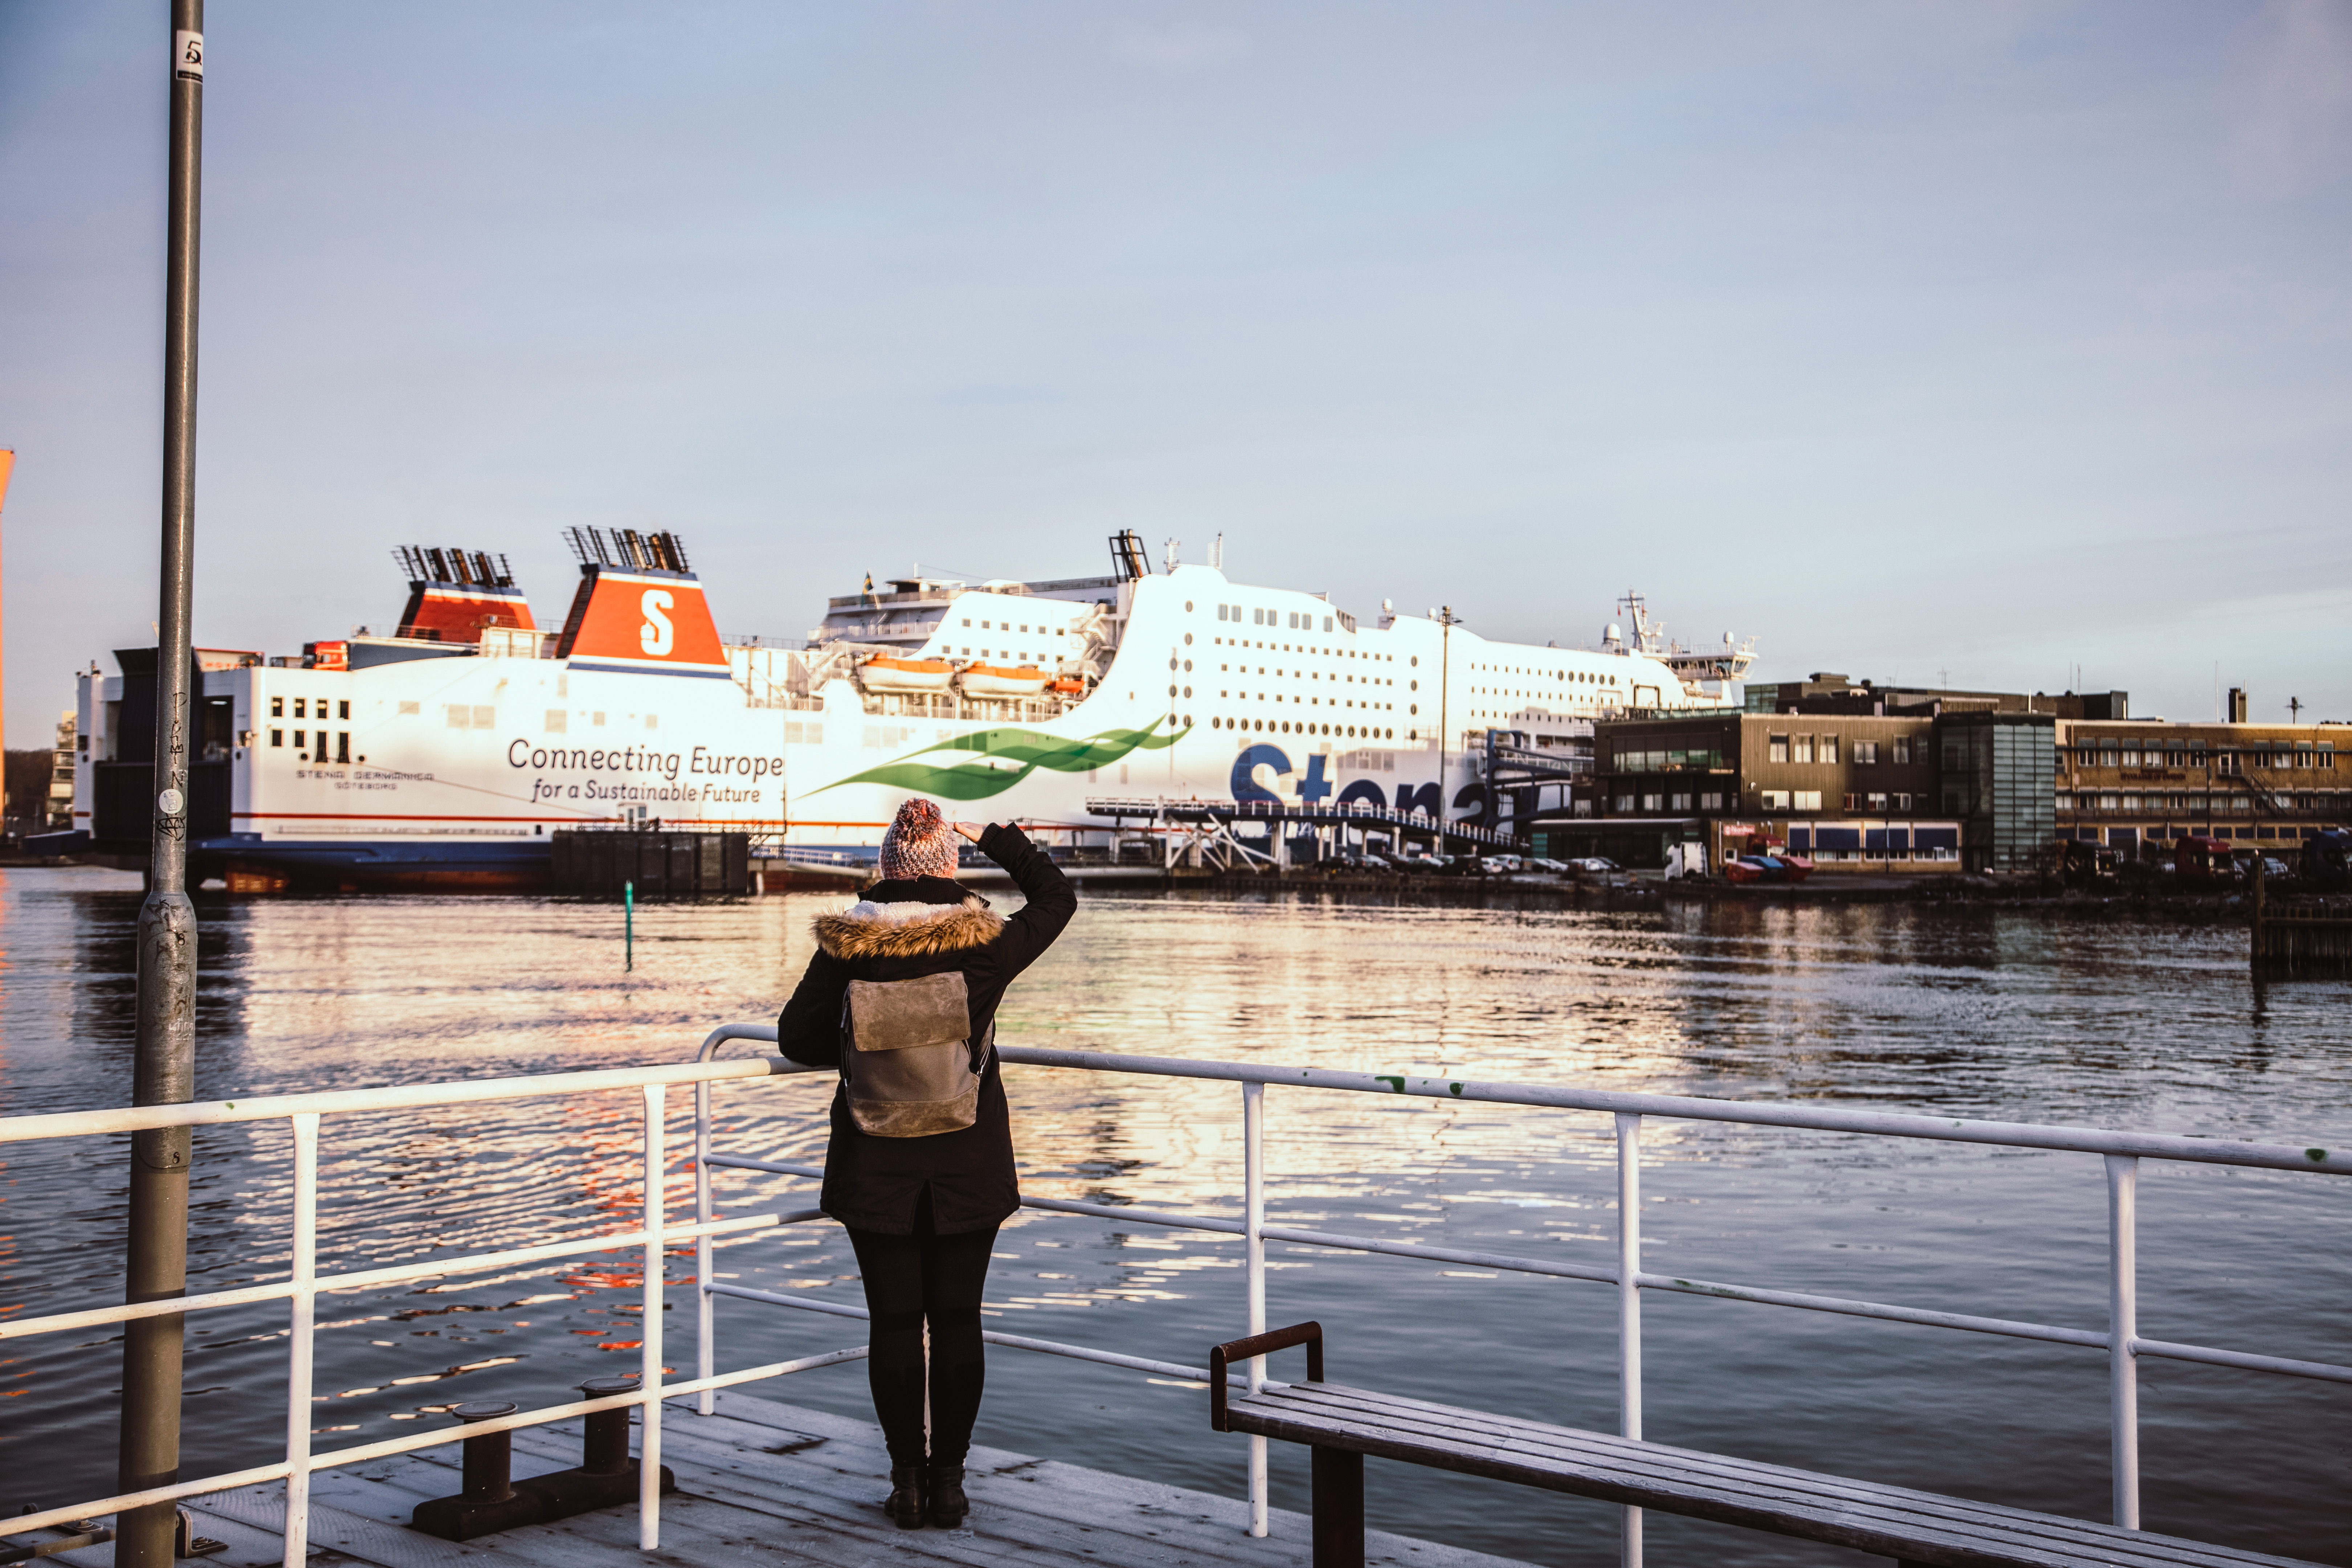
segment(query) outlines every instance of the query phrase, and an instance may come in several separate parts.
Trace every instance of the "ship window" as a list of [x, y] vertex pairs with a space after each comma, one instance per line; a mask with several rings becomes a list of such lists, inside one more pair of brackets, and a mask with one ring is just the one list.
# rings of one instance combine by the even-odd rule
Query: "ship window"
[[601, 711], [595, 711], [591, 714], [592, 727], [603, 727], [605, 722], [605, 714]]
[[648, 731], [656, 730], [658, 723], [658, 715], [648, 713], [646, 717], [646, 726]]
[[421, 711], [420, 702], [414, 700], [403, 700], [399, 702], [397, 710], [400, 715], [418, 715]]
[[567, 711], [562, 710], [550, 710], [546, 711], [544, 728], [548, 733], [566, 733]]
[[269, 731], [269, 746], [274, 747], [281, 747], [284, 743], [284, 731], [280, 729], [272, 728]]
[[346, 700], [339, 701], [338, 719], [348, 721], [350, 717], [350, 702]]
[[282, 696], [270, 698], [270, 717], [283, 717], [285, 710], [285, 700]]
[[302, 730], [296, 730], [293, 733], [293, 744], [297, 749], [307, 748], [306, 737], [307, 731]]
[[305, 699], [298, 697], [294, 701], [293, 716], [297, 718], [302, 718], [307, 716], [306, 711], [307, 703]]
[[965, 626], [969, 626], [972, 624], [969, 617], [962, 617], [961, 624]]
[[461, 704], [450, 704], [446, 707], [446, 727], [456, 729], [470, 728], [472, 710], [469, 706]]
[[341, 731], [337, 735], [336, 762], [340, 763], [347, 763], [351, 761], [349, 731]]

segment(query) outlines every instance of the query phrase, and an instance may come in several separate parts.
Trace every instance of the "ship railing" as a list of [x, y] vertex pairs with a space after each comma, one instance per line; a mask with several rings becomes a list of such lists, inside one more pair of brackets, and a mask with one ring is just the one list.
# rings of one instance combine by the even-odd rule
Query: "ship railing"
[[[1616, 1304], [1621, 1429], [1638, 1437], [1643, 1423], [1642, 1294], [1664, 1291], [2079, 1347], [2107, 1357], [2114, 1521], [2139, 1524], [2137, 1362], [2146, 1356], [2337, 1383], [2352, 1383], [2352, 1366], [2149, 1338], [2137, 1321], [2137, 1195], [2141, 1160], [2331, 1175], [2352, 1174], [2352, 1153], [2305, 1146], [1791, 1104], [1010, 1046], [999, 1049], [1006, 1063], [1071, 1071], [1231, 1081], [1241, 1089], [1244, 1167], [1238, 1214], [1186, 1214], [1115, 1204], [1025, 1197], [1028, 1210], [1239, 1237], [1245, 1245], [1242, 1310], [1250, 1333], [1265, 1330], [1267, 1241], [1584, 1281], [1610, 1288]], [[310, 1478], [314, 1472], [632, 1405], [641, 1410], [639, 1540], [647, 1551], [659, 1546], [659, 1468], [664, 1401], [691, 1395], [708, 1415], [715, 1391], [864, 1358], [863, 1345], [719, 1373], [716, 1301], [724, 1298], [862, 1320], [864, 1308], [726, 1283], [711, 1270], [714, 1240], [822, 1220], [814, 1206], [714, 1219], [712, 1173], [730, 1170], [818, 1177], [821, 1166], [727, 1153], [715, 1147], [709, 1086], [810, 1071], [779, 1057], [719, 1060], [729, 1041], [775, 1042], [773, 1026], [737, 1023], [712, 1031], [693, 1062], [183, 1104], [0, 1117], [0, 1144], [256, 1121], [288, 1121], [293, 1150], [289, 1275], [282, 1280], [0, 1323], [1, 1341], [283, 1300], [289, 1308], [285, 1457], [274, 1462], [10, 1518], [0, 1529], [16, 1533], [262, 1483], [285, 1482], [284, 1564], [301, 1568], [308, 1547]], [[2108, 1325], [2094, 1330], [1652, 1273], [1643, 1268], [1640, 1189], [1643, 1125], [1652, 1118], [2082, 1153], [2101, 1158], [2106, 1197]], [[1608, 1115], [1613, 1127], [1617, 1201], [1613, 1266], [1452, 1247], [1268, 1223], [1264, 1127], [1268, 1088], [1420, 1097]], [[641, 1385], [628, 1393], [545, 1406], [488, 1420], [323, 1451], [312, 1447], [315, 1306], [318, 1296], [634, 1248], [643, 1249]], [[317, 1272], [317, 1201], [321, 1120], [331, 1116], [629, 1089], [642, 1096], [642, 1213], [635, 1228], [330, 1275]], [[664, 1382], [665, 1256], [688, 1242], [695, 1247], [698, 1363], [694, 1378]], [[667, 1092], [674, 1084], [694, 1086], [694, 1220], [674, 1224], [667, 1209]], [[1204, 1384], [1210, 1373], [1183, 1362], [986, 1331], [988, 1342]], [[1268, 1519], [1265, 1444], [1253, 1438], [1248, 1458], [1250, 1531], [1264, 1535]], [[1640, 1510], [1626, 1510], [1627, 1562], [1639, 1563]], [[1252, 1362], [1234, 1384], [1265, 1387], [1262, 1362]]]

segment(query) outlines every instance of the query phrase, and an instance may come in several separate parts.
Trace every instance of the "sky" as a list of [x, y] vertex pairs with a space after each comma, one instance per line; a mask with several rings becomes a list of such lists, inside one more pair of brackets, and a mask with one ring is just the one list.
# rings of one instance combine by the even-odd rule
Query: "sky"
[[[1119, 528], [1197, 563], [1216, 535], [1237, 581], [1324, 592], [1361, 617], [1445, 605], [1487, 637], [1591, 644], [1628, 589], [1693, 645], [1755, 636], [1759, 680], [1816, 672], [2009, 689], [2128, 689], [2134, 715], [2210, 718], [2216, 686], [2245, 686], [2256, 719], [2352, 715], [2352, 3], [2175, 4], [1325, 5], [415, 3], [400, 7], [215, 0], [206, 20], [196, 631], [201, 644], [281, 652], [398, 618], [397, 544], [455, 544], [507, 553], [543, 623], [560, 621], [576, 575], [559, 532], [572, 523], [677, 531], [727, 633], [799, 637], [867, 573], [1042, 578], [1098, 574]], [[168, 7], [158, 0], [0, 0], [0, 444], [19, 453], [4, 514], [6, 744], [44, 745], [78, 668], [152, 640], [159, 504]]]

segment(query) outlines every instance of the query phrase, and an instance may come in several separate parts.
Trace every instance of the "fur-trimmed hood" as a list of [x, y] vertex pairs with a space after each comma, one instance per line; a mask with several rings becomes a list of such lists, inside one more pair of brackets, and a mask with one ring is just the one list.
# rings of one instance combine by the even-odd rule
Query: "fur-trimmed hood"
[[954, 905], [909, 901], [879, 903], [865, 900], [840, 911], [819, 915], [812, 926], [822, 950], [837, 960], [849, 961], [877, 957], [916, 957], [982, 947], [995, 940], [1007, 922], [974, 896]]

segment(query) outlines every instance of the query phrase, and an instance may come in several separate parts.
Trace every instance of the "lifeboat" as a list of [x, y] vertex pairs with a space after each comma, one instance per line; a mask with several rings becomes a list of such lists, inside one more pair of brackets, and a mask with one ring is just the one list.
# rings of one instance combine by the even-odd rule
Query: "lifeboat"
[[976, 663], [965, 668], [960, 677], [961, 688], [967, 695], [992, 697], [1034, 695], [1044, 690], [1050, 679], [1045, 671], [1034, 666], [1000, 667]]
[[878, 655], [866, 661], [857, 670], [861, 683], [868, 689], [884, 692], [931, 692], [948, 689], [954, 678], [954, 667], [943, 660], [900, 658]]
[[1059, 677], [1051, 681], [1045, 689], [1051, 693], [1061, 696], [1082, 697], [1087, 689], [1082, 679], [1071, 677]]

